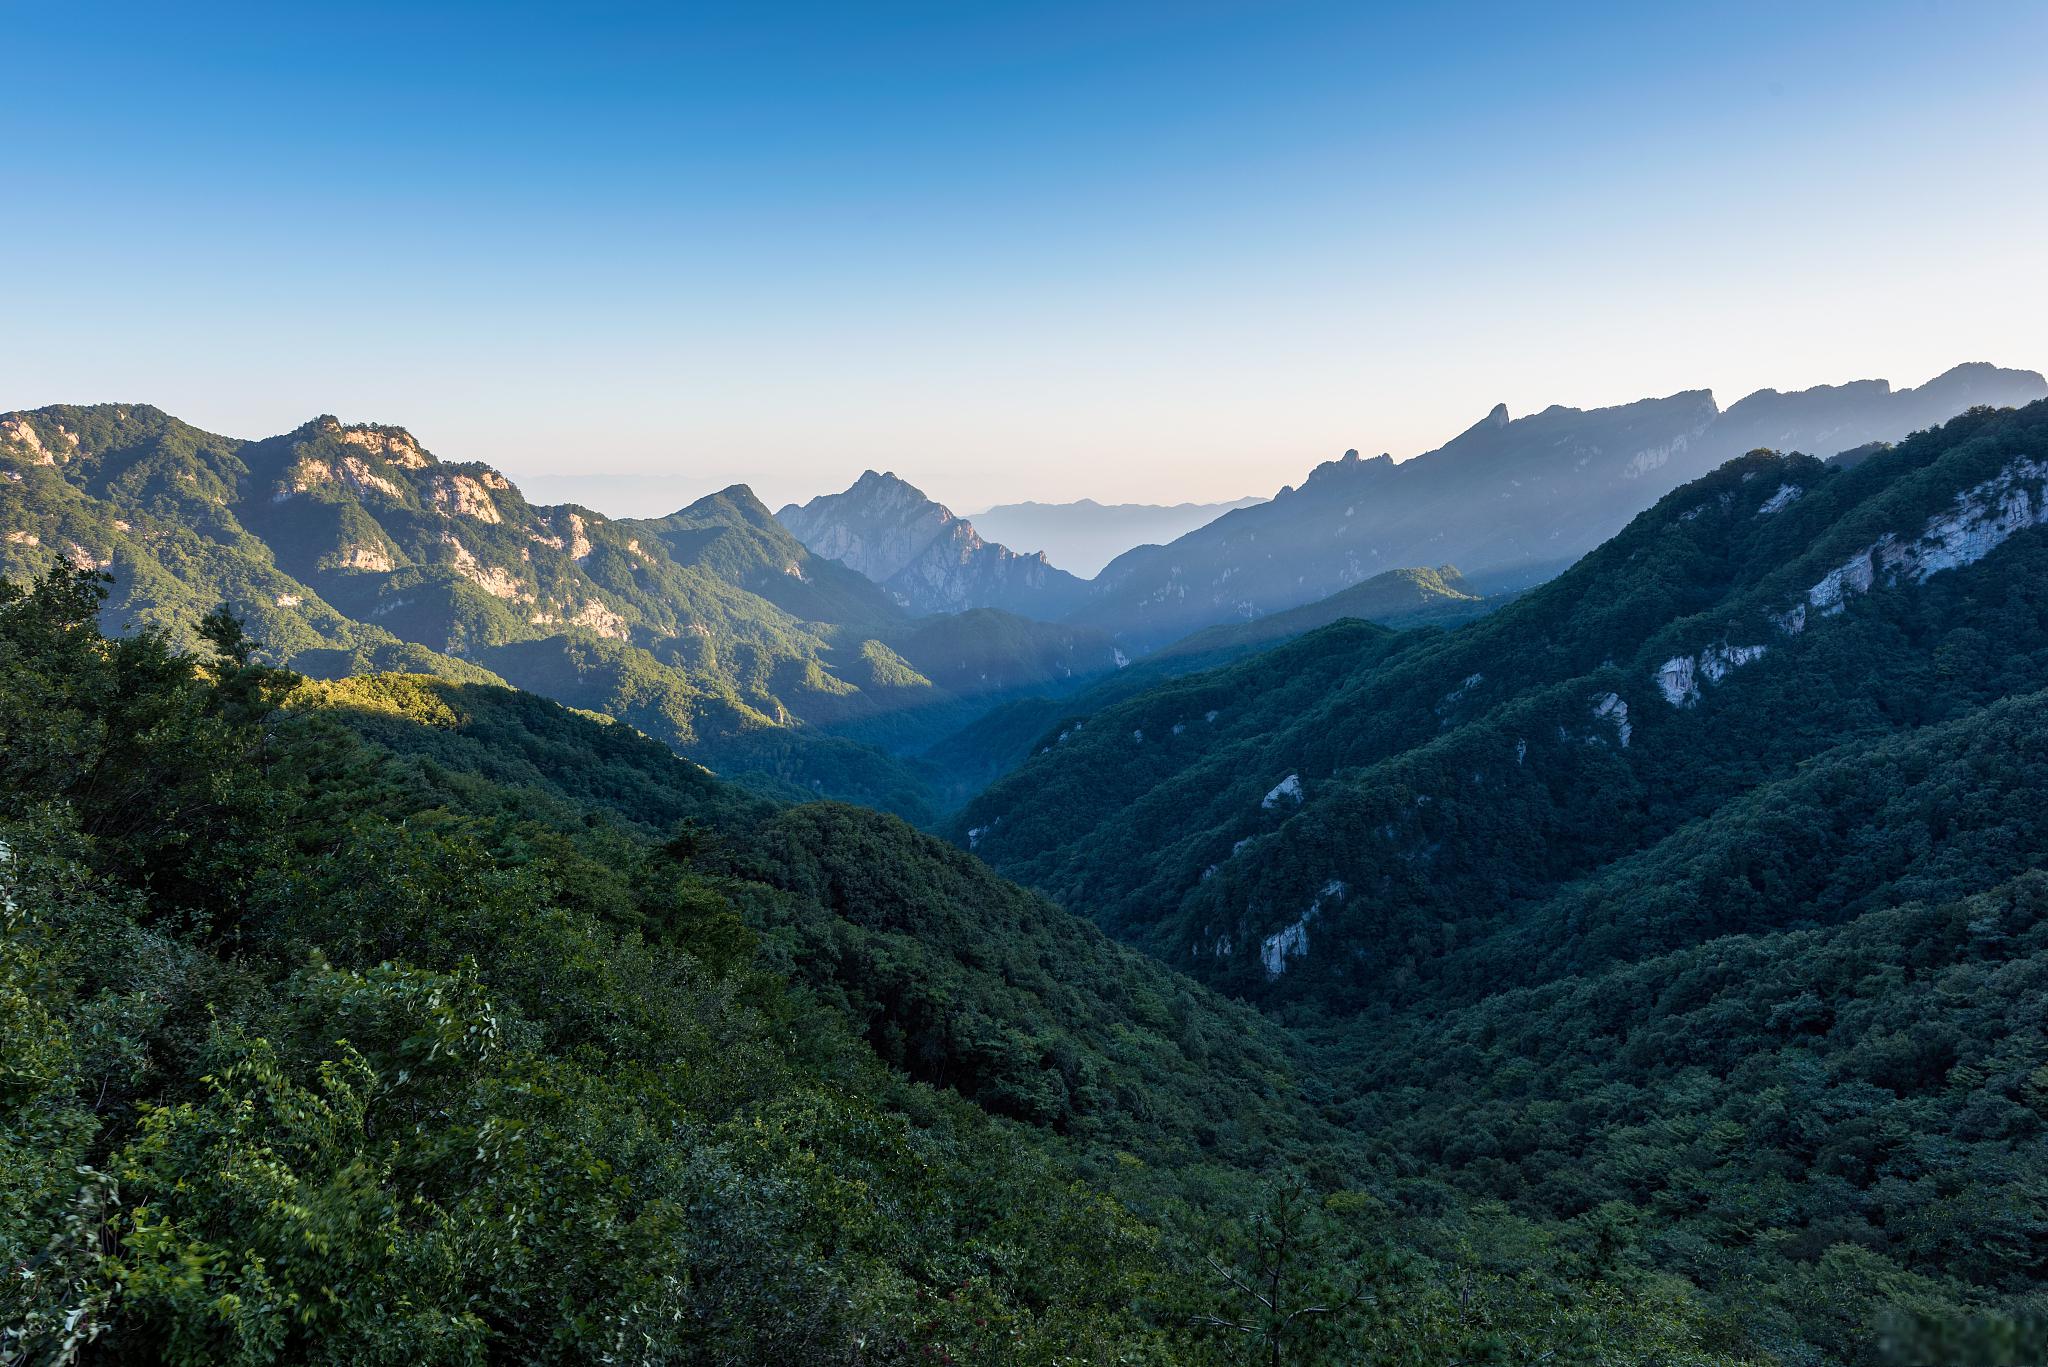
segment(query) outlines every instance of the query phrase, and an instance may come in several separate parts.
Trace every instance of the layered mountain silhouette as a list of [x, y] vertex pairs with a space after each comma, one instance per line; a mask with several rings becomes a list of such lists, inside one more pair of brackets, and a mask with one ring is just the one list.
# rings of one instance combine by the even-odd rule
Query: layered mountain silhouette
[[1023, 554], [984, 540], [970, 524], [893, 474], [867, 471], [845, 492], [783, 507], [775, 516], [812, 552], [847, 565], [883, 587], [908, 611], [926, 613], [993, 607], [1042, 620], [1061, 619], [1079, 603], [1087, 590], [1083, 581], [1051, 564], [1044, 553]]
[[1026, 502], [998, 505], [970, 516], [979, 533], [1007, 546], [1042, 551], [1055, 566], [1090, 579], [1115, 557], [1140, 545], [1168, 542], [1230, 511], [1265, 501], [1259, 497], [1248, 497], [1223, 502], [1164, 505], [1139, 503], [1102, 504], [1088, 498], [1066, 503]]
[[1252, 619], [1318, 600], [1390, 568], [1450, 563], [1487, 588], [1525, 585], [1553, 575], [1601, 542], [1670, 489], [1758, 446], [1824, 456], [1869, 443], [1895, 441], [1977, 405], [2014, 405], [2048, 395], [2048, 382], [2038, 373], [1968, 363], [1913, 389], [1894, 390], [1881, 379], [1787, 393], [1760, 390], [1723, 411], [1705, 389], [1594, 411], [1555, 406], [1515, 420], [1502, 405], [1442, 448], [1403, 462], [1351, 453], [1314, 469], [1300, 487], [1283, 489], [1270, 502], [1228, 513], [1164, 546], [1143, 546], [1118, 557], [1097, 577], [1073, 620], [1109, 631], [1133, 649], [1150, 649], [1217, 622]]
[[184, 640], [203, 613], [223, 602], [245, 619], [269, 657], [321, 678], [397, 668], [475, 682], [506, 682], [626, 721], [708, 764], [752, 775], [777, 791], [837, 794], [920, 814], [922, 782], [899, 759], [818, 730], [865, 726], [937, 706], [951, 719], [963, 700], [1032, 684], [1057, 685], [1116, 668], [1115, 651], [1101, 634], [987, 611], [945, 629], [921, 622], [861, 573], [805, 549], [744, 486], [734, 486], [660, 519], [613, 519], [579, 505], [535, 506], [489, 465], [440, 461], [403, 428], [317, 419], [281, 436], [251, 441], [205, 432], [146, 405], [49, 408], [0, 416], [0, 572], [23, 577], [57, 554], [114, 576], [104, 618], [110, 629], [161, 628]]
[[[1460, 988], [1662, 951], [1697, 935], [1824, 921], [1847, 906], [1826, 892], [1850, 858], [1905, 878], [1927, 841], [1914, 809], [1856, 818], [1905, 825], [1880, 841], [1841, 816], [1865, 808], [1859, 765], [1917, 766], [1884, 746], [1899, 740], [1943, 757], [1981, 743], [1963, 720], [2009, 694], [2038, 693], [2048, 657], [2048, 401], [2014, 411], [1977, 410], [1850, 467], [1756, 451], [1668, 495], [1564, 575], [1458, 631], [1393, 631], [1357, 621], [1334, 625], [1219, 671], [1193, 675], [1065, 714], [1036, 739], [1030, 760], [968, 805], [953, 833], [997, 867], [1229, 990], [1359, 1008], [1454, 977]], [[2034, 857], [1991, 842], [1969, 890], [2018, 874]], [[1774, 871], [1741, 876], [1724, 862], [1755, 837]], [[1660, 890], [1676, 869], [1703, 881], [1680, 907]]]
[[[2040, 1025], [2048, 907], [2048, 403], [1981, 409], [1843, 460], [1754, 450], [1665, 495], [1564, 574], [1501, 603], [1449, 569], [1386, 571], [1312, 604], [1214, 628], [1056, 699], [1013, 700], [958, 735], [1024, 732], [1022, 762], [936, 839], [858, 806], [763, 799], [760, 784], [803, 792], [831, 760], [886, 797], [885, 755], [769, 716], [775, 706], [879, 724], [891, 701], [1044, 686], [1108, 640], [991, 609], [915, 619], [866, 577], [803, 550], [742, 487], [645, 521], [529, 504], [489, 466], [440, 462], [401, 429], [319, 420], [281, 438], [241, 443], [128, 406], [0, 414], [0, 949], [31, 1028], [11, 1032], [15, 1296], [57, 1346], [82, 1323], [118, 1358], [325, 1350], [334, 1358], [460, 1340], [509, 1361], [626, 1345], [672, 1358], [1218, 1362], [1237, 1356], [1239, 1285], [1356, 1288], [1364, 1312], [1290, 1361], [1981, 1362], [2041, 1361], [2048, 1095]], [[53, 570], [59, 556], [113, 575], [104, 620], [178, 633], [224, 597], [279, 657], [356, 676], [314, 683], [243, 668], [232, 623], [211, 622], [200, 659], [94, 631], [100, 581]], [[753, 740], [751, 793], [671, 754], [685, 743], [739, 757]], [[513, 676], [633, 721], [626, 726], [489, 682]]]

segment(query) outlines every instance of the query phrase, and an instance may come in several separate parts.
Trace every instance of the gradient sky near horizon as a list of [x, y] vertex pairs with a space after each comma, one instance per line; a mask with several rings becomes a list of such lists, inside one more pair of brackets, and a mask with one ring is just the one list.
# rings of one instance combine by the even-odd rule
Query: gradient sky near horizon
[[0, 409], [100, 400], [149, 401], [216, 431], [265, 436], [321, 412], [407, 425], [443, 458], [490, 460], [518, 480], [616, 512], [656, 512], [736, 481], [775, 504], [845, 487], [865, 467], [893, 469], [961, 511], [1023, 498], [1176, 501], [1269, 493], [1350, 446], [1404, 457], [1440, 444], [1501, 400], [1515, 413], [1711, 387], [1719, 397], [1875, 376], [1915, 384], [1961, 360], [2048, 368], [2047, 4], [1389, 5], [1315, 3], [449, 6], [122, 6], [1, 1]]

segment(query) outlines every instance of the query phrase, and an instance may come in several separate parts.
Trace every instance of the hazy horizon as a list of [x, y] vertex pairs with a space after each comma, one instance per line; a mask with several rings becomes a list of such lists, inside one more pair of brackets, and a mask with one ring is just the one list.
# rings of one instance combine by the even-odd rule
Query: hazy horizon
[[2048, 302], [2047, 188], [2028, 172], [2048, 95], [2034, 68], [2048, 22], [2039, 6], [1888, 4], [1674, 14], [1478, 6], [1422, 15], [1322, 4], [943, 9], [693, 9], [566, 25], [528, 9], [358, 10], [343, 18], [257, 9], [19, 8], [10, 18], [14, 79], [0, 93], [0, 161], [23, 206], [0, 224], [15, 326], [0, 347], [0, 410], [60, 402], [147, 401], [216, 431], [267, 436], [322, 412], [405, 425], [444, 458], [488, 460], [524, 484], [556, 475], [675, 489], [679, 501], [744, 482], [772, 506], [842, 489], [864, 468], [891, 469], [956, 510], [1023, 501], [1210, 502], [1270, 494], [1348, 448], [1404, 458], [1439, 445], [1491, 408], [1594, 407], [1707, 386], [1721, 398], [1877, 377], [1906, 388], [1966, 360], [2036, 369]]

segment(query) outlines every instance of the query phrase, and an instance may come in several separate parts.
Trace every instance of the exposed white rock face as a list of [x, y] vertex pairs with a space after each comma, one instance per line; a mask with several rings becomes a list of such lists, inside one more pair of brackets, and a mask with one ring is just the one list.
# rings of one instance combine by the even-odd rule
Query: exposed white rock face
[[1268, 979], [1276, 979], [1286, 972], [1288, 958], [1307, 954], [1309, 948], [1308, 925], [1310, 916], [1304, 916], [1263, 941], [1261, 947], [1261, 957]]
[[7, 533], [5, 539], [8, 544], [20, 545], [30, 547], [40, 546], [40, 538], [38, 534], [21, 530], [15, 530]]
[[275, 596], [275, 605], [281, 607], [293, 607], [300, 606], [303, 601], [302, 595], [286, 593]]
[[1857, 553], [1810, 588], [1807, 595], [1809, 604], [1827, 616], [1842, 612], [1848, 597], [1867, 592], [1874, 582], [1874, 566], [1871, 548]]
[[373, 491], [393, 499], [402, 498], [402, 493], [398, 485], [374, 472], [368, 463], [360, 457], [349, 455], [334, 463], [310, 457], [299, 460], [293, 467], [286, 482], [273, 496], [273, 502], [283, 502], [316, 486], [329, 483], [339, 483], [358, 495]]
[[503, 567], [481, 565], [470, 551], [454, 536], [444, 533], [441, 538], [443, 544], [451, 548], [456, 573], [496, 597], [507, 600], [531, 603], [535, 601], [535, 595], [522, 589], [519, 580]]
[[333, 467], [326, 461], [308, 458], [299, 460], [290, 470], [286, 480], [273, 495], [273, 503], [281, 503], [318, 485], [330, 482], [334, 479]]
[[1253, 841], [1251, 837], [1245, 837], [1234, 842], [1231, 849], [1231, 855], [1234, 856]]
[[575, 624], [586, 627], [600, 636], [621, 640], [629, 640], [630, 631], [624, 618], [601, 602], [593, 600], [584, 604], [569, 620]]
[[1768, 516], [1783, 510], [1802, 495], [1803, 489], [1800, 485], [1787, 483], [1780, 486], [1757, 510], [1757, 516]]
[[463, 516], [494, 525], [502, 523], [502, 517], [485, 486], [480, 480], [469, 475], [455, 474], [436, 477], [430, 484], [430, 496], [434, 507], [445, 516]]
[[23, 477], [18, 471], [9, 470], [0, 472], [0, 480], [14, 484], [19, 484], [23, 482]]
[[1210, 724], [1214, 723], [1220, 715], [1218, 711], [1213, 709], [1205, 712], [1205, 721]]
[[1700, 672], [1710, 683], [1719, 683], [1734, 670], [1760, 659], [1766, 653], [1767, 647], [1763, 645], [1731, 646], [1724, 642], [1708, 648], [1700, 657]]
[[402, 498], [402, 491], [397, 484], [375, 473], [365, 460], [352, 456], [343, 458], [333, 477], [359, 495], [372, 490], [394, 499]]
[[1268, 792], [1261, 801], [1261, 809], [1272, 809], [1284, 800], [1290, 800], [1298, 805], [1303, 801], [1303, 789], [1299, 774], [1290, 774]]
[[2048, 492], [2040, 487], [2048, 475], [2048, 463], [2022, 458], [2012, 461], [1994, 477], [1956, 495], [1953, 509], [1930, 517], [1915, 537], [1888, 534], [1829, 572], [1806, 592], [1804, 602], [1778, 617], [1780, 627], [1793, 634], [1805, 626], [1802, 605], [1831, 616], [1843, 611], [1849, 598], [1869, 592], [1881, 583], [1889, 588], [1904, 580], [1923, 583], [1934, 574], [1976, 563], [2020, 531], [2048, 522]]
[[1127, 667], [1130, 662], [1129, 658], [1121, 649], [1113, 648], [1113, 659], [1116, 668], [1121, 669]]
[[1772, 619], [1777, 627], [1787, 635], [1798, 635], [1805, 629], [1807, 616], [1807, 605], [1801, 601], [1785, 612], [1777, 615]]
[[1278, 978], [1286, 972], [1288, 959], [1306, 955], [1309, 949], [1308, 927], [1319, 915], [1327, 902], [1341, 901], [1348, 893], [1348, 886], [1341, 881], [1333, 879], [1324, 885], [1319, 894], [1297, 920], [1273, 935], [1265, 938], [1261, 945], [1261, 958], [1268, 980]]
[[67, 542], [66, 547], [66, 557], [76, 569], [94, 571], [110, 567], [112, 563], [111, 557], [98, 557], [76, 542]]
[[567, 551], [572, 559], [581, 561], [591, 553], [592, 545], [587, 534], [587, 523], [581, 515], [573, 512], [558, 512], [552, 521], [541, 520], [539, 530], [529, 529], [528, 536], [534, 542]]
[[1519, 766], [1525, 761], [1527, 751], [1527, 744], [1526, 739], [1518, 738], [1516, 744], [1516, 761]]
[[492, 566], [483, 568], [472, 577], [479, 587], [498, 598], [528, 603], [535, 601], [535, 595], [522, 589], [518, 580], [507, 570], [501, 567]]
[[366, 425], [345, 427], [331, 420], [325, 425], [339, 440], [361, 448], [376, 457], [410, 469], [424, 468], [432, 461], [408, 432], [398, 428], [385, 428]]
[[381, 549], [358, 545], [348, 548], [343, 554], [339, 565], [344, 568], [384, 573], [390, 572], [395, 566], [390, 554]]
[[1666, 702], [1674, 706], [1687, 706], [1696, 702], [1700, 694], [1697, 678], [1696, 661], [1690, 656], [1679, 656], [1666, 661], [1657, 671], [1655, 677], [1659, 689]]
[[1734, 670], [1760, 659], [1768, 649], [1764, 645], [1730, 646], [1724, 642], [1709, 647], [1697, 656], [1674, 657], [1659, 667], [1655, 677], [1660, 691], [1666, 702], [1676, 707], [1693, 707], [1700, 700], [1702, 683], [1718, 684]]
[[1627, 749], [1632, 735], [1632, 727], [1628, 719], [1627, 703], [1612, 691], [1595, 700], [1591, 713], [1595, 720], [1608, 720], [1614, 726], [1620, 746]]
[[[56, 465], [56, 452], [45, 444], [35, 426], [21, 415], [0, 420], [0, 444], [14, 447], [25, 454], [32, 464], [51, 466]], [[75, 448], [77, 439], [73, 437], [70, 445]]]

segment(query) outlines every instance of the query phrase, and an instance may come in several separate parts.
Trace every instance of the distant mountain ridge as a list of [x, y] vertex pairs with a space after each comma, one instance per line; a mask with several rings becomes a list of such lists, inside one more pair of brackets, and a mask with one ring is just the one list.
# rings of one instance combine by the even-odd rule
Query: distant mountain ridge
[[1023, 502], [995, 506], [969, 516], [982, 535], [1013, 548], [1043, 551], [1054, 565], [1087, 579], [1093, 577], [1116, 556], [1139, 546], [1173, 540], [1229, 511], [1263, 502], [1264, 498], [1255, 496], [1220, 502], [1188, 502], [1172, 505], [1129, 503], [1106, 505], [1087, 498], [1065, 503]]
[[1060, 619], [1080, 603], [1087, 590], [1084, 581], [1051, 564], [1043, 553], [1023, 554], [983, 539], [973, 526], [892, 473], [866, 472], [842, 494], [819, 496], [802, 505], [788, 504], [776, 514], [778, 521], [815, 554], [846, 564], [887, 590], [898, 603], [915, 614], [994, 607], [1047, 622]]
[[1398, 464], [1385, 455], [1362, 460], [1356, 451], [1315, 468], [1298, 488], [1284, 489], [1269, 502], [1229, 513], [1165, 546], [1139, 548], [1117, 558], [1098, 576], [1072, 620], [1107, 630], [1136, 649], [1149, 649], [1217, 622], [1252, 619], [1325, 597], [1388, 568], [1448, 563], [1489, 582], [1544, 579], [1592, 549], [1666, 491], [1756, 447], [1823, 455], [1873, 442], [1895, 441], [1977, 405], [2014, 406], [2048, 395], [2042, 375], [1975, 363], [1956, 367], [1915, 389], [1895, 390], [1882, 379], [1785, 393], [1764, 389], [1723, 410], [1704, 389], [1602, 409], [1551, 408], [1514, 420], [1503, 405], [1441, 448]]
[[[966, 805], [952, 833], [996, 867], [1231, 992], [1370, 1007], [1452, 968], [1482, 934], [1500, 936], [1499, 954], [1518, 963], [1517, 936], [1577, 972], [1599, 955], [1655, 953], [1699, 922], [1697, 910], [1679, 906], [1671, 923], [1600, 929], [1579, 907], [1608, 865], [1664, 846], [1687, 851], [1706, 840], [1691, 823], [1761, 796], [1831, 750], [1934, 731], [2002, 698], [2038, 691], [2048, 650], [2048, 401], [2012, 411], [1973, 411], [1847, 469], [1804, 456], [1750, 453], [1669, 495], [1561, 577], [1457, 632], [1406, 631], [1342, 622], [1220, 670], [1129, 691], [1084, 695], [1035, 744], [1032, 759]], [[1799, 924], [1809, 909], [1779, 872], [1769, 898], [1724, 870], [1748, 921], [1715, 929], [1751, 931], [1768, 915]], [[1986, 881], [2032, 866], [2003, 850]], [[1904, 869], [1914, 844], [1874, 844]], [[1501, 985], [1499, 966], [1470, 981]]]
[[614, 519], [577, 505], [534, 505], [490, 465], [441, 461], [403, 428], [320, 417], [280, 436], [251, 441], [205, 432], [147, 405], [105, 405], [0, 414], [0, 575], [28, 576], [54, 555], [112, 573], [115, 582], [103, 618], [110, 630], [156, 626], [184, 639], [200, 616], [223, 601], [244, 618], [270, 658], [321, 678], [397, 669], [474, 682], [505, 682], [626, 721], [706, 764], [754, 776], [772, 791], [835, 794], [922, 816], [923, 781], [891, 755], [820, 732], [1033, 683], [1054, 685], [1116, 668], [1115, 651], [1100, 633], [988, 613], [943, 634], [916, 622], [888, 593], [854, 570], [806, 550], [744, 486], [733, 486], [660, 519]]

